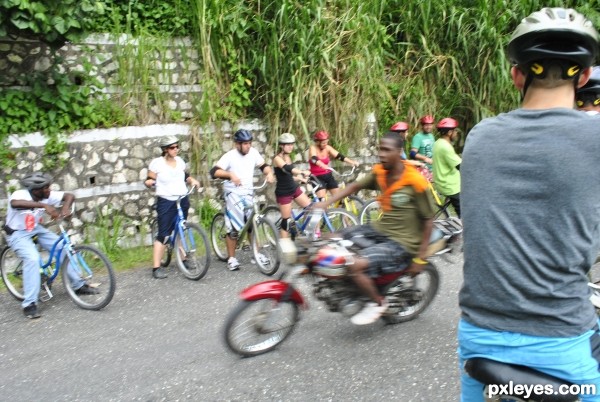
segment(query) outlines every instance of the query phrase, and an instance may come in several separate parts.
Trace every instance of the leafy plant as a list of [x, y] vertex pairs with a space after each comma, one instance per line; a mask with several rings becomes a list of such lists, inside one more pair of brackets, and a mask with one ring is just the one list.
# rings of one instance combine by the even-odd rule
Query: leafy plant
[[58, 47], [68, 40], [74, 40], [83, 32], [87, 30], [94, 18], [104, 12], [104, 2], [93, 0], [63, 0], [56, 2], [29, 0], [0, 0], [0, 37], [13, 36], [34, 38]]
[[87, 241], [97, 244], [100, 249], [112, 260], [119, 256], [121, 249], [118, 242], [124, 237], [124, 225], [126, 222], [126, 218], [123, 214], [109, 206], [105, 212], [96, 207], [96, 218], [91, 226], [86, 227], [87, 231], [86, 233]]
[[199, 220], [199, 222], [206, 230], [210, 230], [211, 223], [213, 218], [218, 211], [219, 213], [219, 206], [215, 204], [215, 200], [208, 198], [203, 198], [199, 200], [196, 206], [196, 209]]

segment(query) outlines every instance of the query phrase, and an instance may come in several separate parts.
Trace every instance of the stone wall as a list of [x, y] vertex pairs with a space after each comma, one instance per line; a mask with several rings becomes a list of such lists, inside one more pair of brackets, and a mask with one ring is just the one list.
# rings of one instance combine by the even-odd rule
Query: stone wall
[[[113, 217], [118, 215], [123, 218], [124, 237], [123, 242], [130, 244], [148, 243], [149, 223], [153, 216], [154, 194], [143, 186], [142, 181], [147, 177], [147, 167], [151, 160], [160, 155], [159, 139], [166, 135], [176, 135], [181, 141], [182, 149], [180, 155], [189, 162], [192, 127], [185, 124], [174, 124], [77, 131], [68, 137], [67, 165], [52, 173], [56, 180], [53, 189], [73, 192], [77, 200], [77, 211], [71, 225], [71, 231], [75, 236], [74, 240], [79, 241], [86, 235], [88, 241], [93, 241], [93, 234], [100, 220], [111, 222]], [[8, 195], [20, 186], [18, 180], [31, 171], [42, 170], [41, 154], [45, 141], [42, 134], [36, 133], [24, 136], [10, 136], [11, 148], [15, 150], [17, 168], [10, 170], [6, 168], [2, 171], [2, 184], [0, 188], [0, 223], [4, 224], [5, 211]], [[246, 121], [232, 127], [226, 123], [222, 128], [225, 138], [218, 149], [213, 150], [213, 160], [232, 148], [232, 143], [228, 138], [235, 129], [244, 128], [251, 130], [255, 137], [254, 145], [270, 164], [276, 150], [266, 141], [268, 128], [259, 121]], [[200, 180], [203, 186], [193, 197], [189, 220], [198, 222], [198, 207], [203, 199], [209, 200], [213, 205], [218, 206], [221, 186], [209, 180], [208, 173], [211, 166], [204, 165], [199, 171], [192, 171], [192, 175]], [[376, 157], [374, 121], [367, 127], [367, 134], [361, 143], [350, 147], [348, 155], [364, 164], [362, 170], [369, 170]], [[259, 194], [261, 202], [274, 203], [274, 188], [271, 186]], [[192, 133], [200, 139], [216, 135], [214, 127]], [[296, 160], [302, 168], [307, 168], [305, 152], [297, 152]], [[307, 149], [307, 144], [298, 143], [297, 150]], [[261, 172], [256, 170], [256, 182], [260, 181]]]
[[[78, 43], [68, 43], [53, 53], [49, 46], [41, 42], [24, 39], [0, 38], [0, 88], [15, 87], [27, 90], [23, 75], [49, 71], [55, 56], [60, 59], [60, 70], [68, 75], [75, 84], [84, 79], [87, 74], [86, 69], [90, 69], [89, 75], [93, 76], [104, 86], [103, 91], [109, 94], [120, 93], [119, 74], [127, 74], [134, 76], [142, 71], [148, 82], [143, 82], [139, 76], [134, 81], [146, 86], [154, 87], [155, 92], [160, 94], [160, 102], [153, 100], [154, 104], [149, 105], [148, 115], [143, 120], [151, 123], [159, 121], [166, 109], [180, 113], [183, 118], [192, 118], [194, 105], [201, 92], [199, 73], [198, 53], [188, 39], [176, 39], [162, 43], [152, 43], [150, 50], [140, 49], [136, 41], [124, 35], [116, 38], [105, 34], [93, 34]], [[121, 59], [128, 59], [128, 67], [118, 65]], [[135, 56], [137, 51], [148, 52], [141, 58]], [[128, 88], [128, 95], [132, 95], [134, 88]]]

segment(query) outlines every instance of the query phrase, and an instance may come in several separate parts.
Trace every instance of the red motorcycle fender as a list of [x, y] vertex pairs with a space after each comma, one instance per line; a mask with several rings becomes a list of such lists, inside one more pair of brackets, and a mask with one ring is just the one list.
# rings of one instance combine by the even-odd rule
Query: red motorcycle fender
[[[259, 283], [250, 286], [243, 290], [240, 296], [243, 300], [252, 301], [263, 299], [275, 299], [279, 301], [288, 287], [291, 286], [286, 282], [279, 280], [271, 280]], [[293, 287], [291, 298], [292, 301], [304, 309], [308, 308], [307, 304], [301, 294]]]

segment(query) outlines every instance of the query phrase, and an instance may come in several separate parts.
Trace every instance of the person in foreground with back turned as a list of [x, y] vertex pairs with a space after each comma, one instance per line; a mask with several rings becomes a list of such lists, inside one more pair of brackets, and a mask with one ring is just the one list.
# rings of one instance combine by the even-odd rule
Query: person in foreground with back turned
[[412, 276], [419, 274], [427, 263], [425, 257], [431, 234], [434, 214], [433, 198], [425, 178], [409, 163], [401, 159], [405, 141], [398, 133], [388, 132], [380, 139], [378, 155], [381, 163], [374, 166], [372, 173], [359, 181], [351, 183], [327, 200], [312, 205], [316, 209], [323, 209], [341, 199], [364, 189], [380, 190], [382, 193], [378, 199], [384, 212], [380, 220], [369, 225], [349, 227], [340, 233], [343, 237], [350, 240], [365, 240], [371, 244], [361, 249], [353, 264], [349, 266], [350, 276], [362, 292], [372, 300], [360, 312], [351, 318], [351, 322], [356, 325], [365, 325], [375, 322], [387, 309], [387, 302], [377, 289], [373, 278], [391, 273], [405, 271]]
[[525, 366], [575, 384], [595, 384], [597, 395], [580, 395], [582, 401], [600, 401], [600, 339], [597, 316], [590, 301], [587, 274], [597, 254], [600, 237], [600, 181], [582, 173], [597, 165], [600, 152], [600, 119], [574, 110], [575, 90], [586, 83], [591, 73], [591, 66], [598, 54], [598, 34], [589, 20], [572, 9], [544, 8], [522, 20], [512, 35], [508, 48], [513, 83], [523, 96], [521, 108], [482, 121], [473, 128], [467, 137], [461, 167], [461, 211], [464, 228], [464, 282], [458, 297], [462, 315], [458, 328], [459, 358], [461, 369], [461, 398], [463, 402], [483, 401], [483, 384], [468, 376], [463, 367], [467, 359], [478, 357]]

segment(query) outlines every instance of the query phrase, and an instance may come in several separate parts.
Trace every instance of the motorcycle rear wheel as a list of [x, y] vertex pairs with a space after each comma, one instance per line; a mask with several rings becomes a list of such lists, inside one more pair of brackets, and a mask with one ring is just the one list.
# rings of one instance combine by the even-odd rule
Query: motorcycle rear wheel
[[404, 289], [399, 277], [386, 288], [385, 294], [389, 304], [389, 308], [381, 318], [388, 324], [394, 324], [409, 321], [415, 318], [427, 308], [434, 298], [437, 293], [439, 286], [439, 274], [436, 268], [432, 264], [428, 264], [422, 272], [414, 278], [414, 287]]
[[231, 351], [244, 357], [256, 356], [271, 351], [285, 340], [292, 332], [298, 321], [299, 310], [297, 305], [291, 301], [283, 302], [270, 298], [251, 301], [242, 300], [228, 316], [224, 330], [224, 339], [227, 346]]

